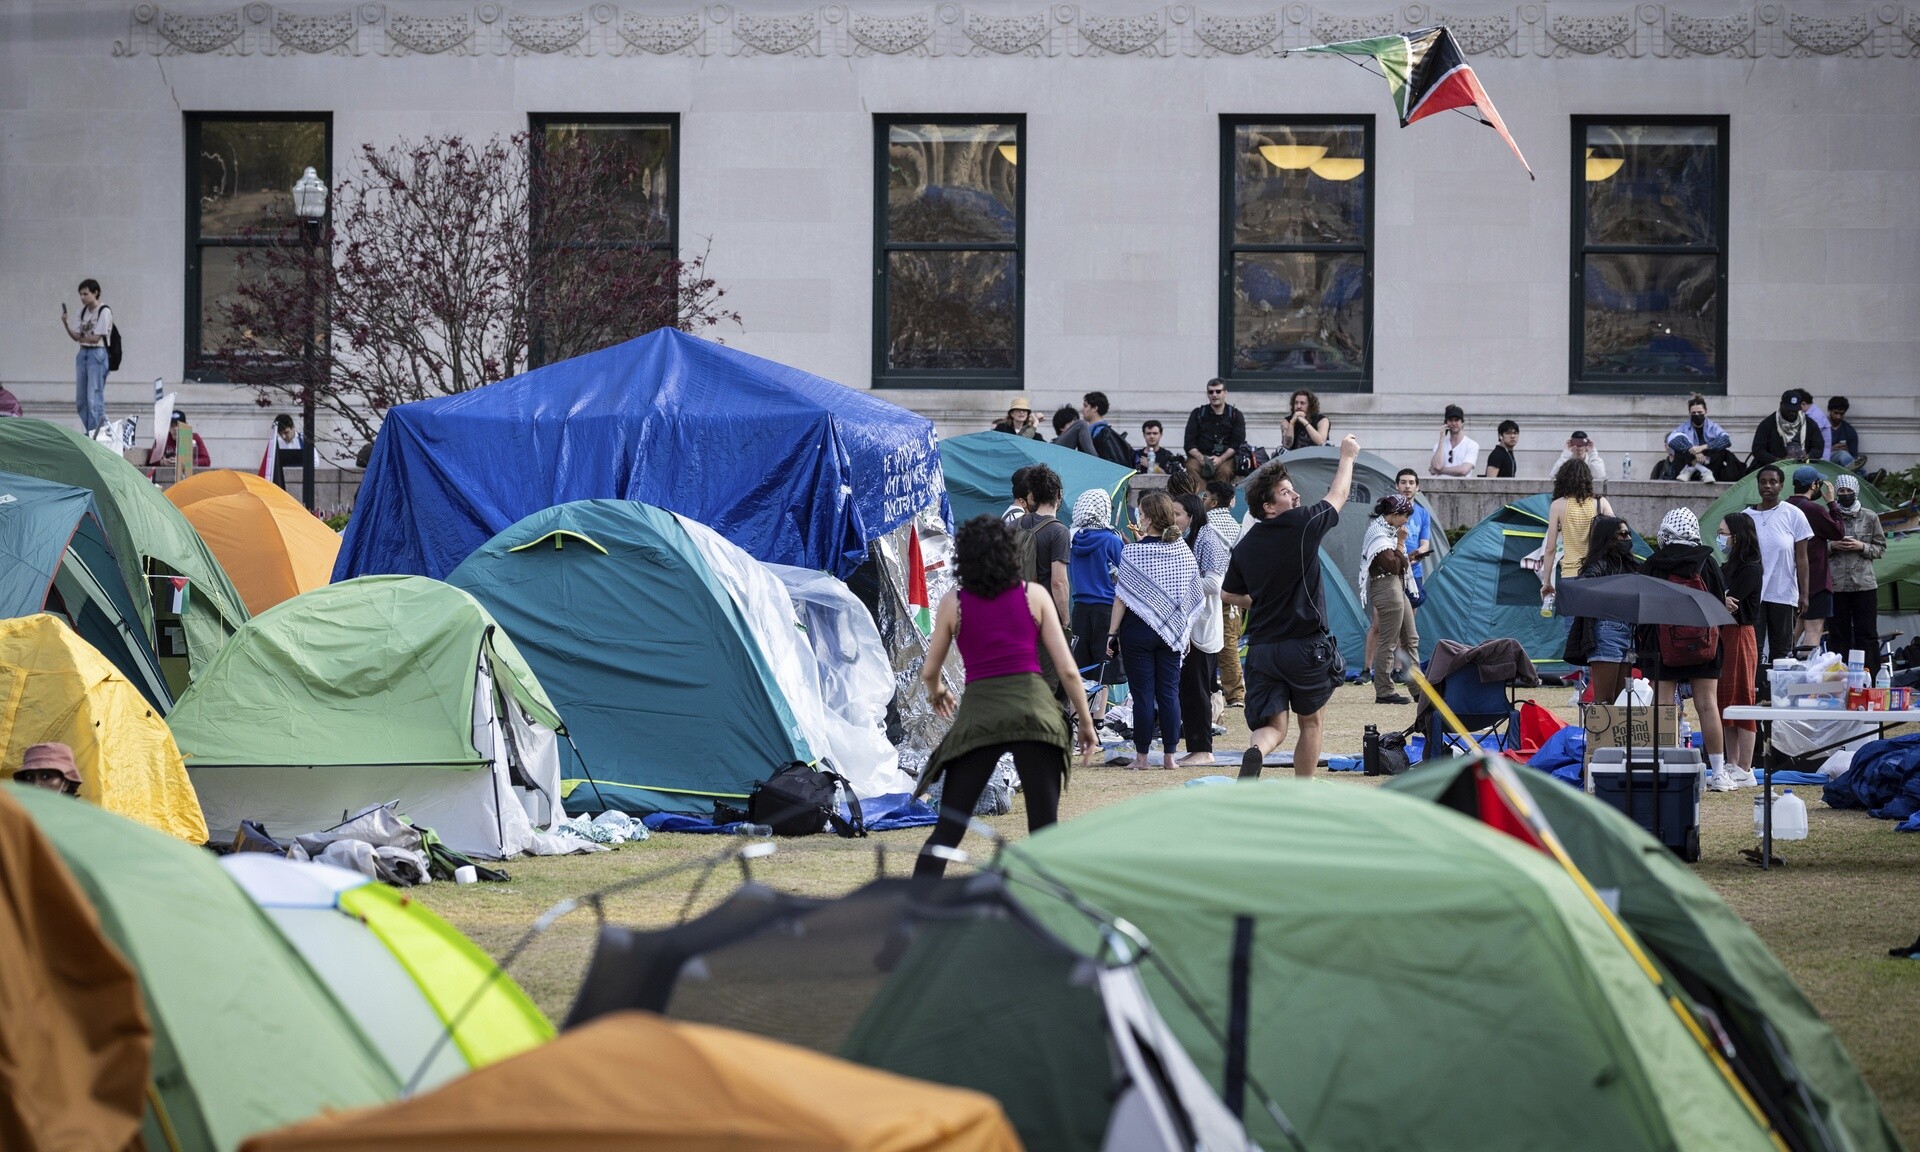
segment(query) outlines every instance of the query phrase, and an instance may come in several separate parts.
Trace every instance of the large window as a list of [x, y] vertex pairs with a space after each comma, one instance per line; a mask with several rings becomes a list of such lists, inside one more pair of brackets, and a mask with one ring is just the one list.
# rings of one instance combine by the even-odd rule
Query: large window
[[[543, 249], [538, 265], [549, 279], [573, 283], [605, 282], [606, 276], [668, 276], [678, 252], [678, 116], [672, 115], [585, 114], [535, 114], [530, 117], [534, 164], [533, 239]], [[598, 315], [571, 291], [559, 290], [534, 301], [529, 358], [537, 365], [581, 354], [667, 321], [665, 316]]]
[[1023, 374], [1024, 117], [900, 117], [876, 118], [876, 220], [874, 326], [874, 385], [1020, 388]]
[[1371, 387], [1373, 117], [1298, 116], [1222, 118], [1220, 347], [1219, 374], [1241, 386], [1282, 390], [1306, 386], [1325, 391], [1368, 391]]
[[1646, 117], [1627, 119], [1575, 117], [1572, 124], [1572, 207], [1571, 385], [1575, 392], [1725, 391], [1728, 168], [1728, 120], [1724, 117], [1688, 118]]
[[222, 304], [233, 299], [241, 278], [241, 260], [247, 248], [278, 244], [298, 236], [290, 190], [305, 168], [311, 167], [331, 187], [331, 116], [324, 113], [195, 113], [186, 119], [186, 175], [187, 185], [185, 315], [185, 370], [192, 379], [212, 378], [211, 358], [226, 347], [232, 335], [223, 320]]

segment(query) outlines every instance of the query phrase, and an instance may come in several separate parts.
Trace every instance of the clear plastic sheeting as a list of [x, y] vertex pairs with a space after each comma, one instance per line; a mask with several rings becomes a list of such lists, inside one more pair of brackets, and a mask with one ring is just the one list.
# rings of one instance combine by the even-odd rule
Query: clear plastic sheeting
[[[916, 778], [950, 725], [930, 708], [920, 677], [927, 651], [927, 639], [916, 626], [906, 584], [909, 531], [917, 529], [930, 608], [936, 608], [942, 596], [954, 587], [953, 542], [938, 507], [928, 507], [917, 514], [913, 521], [870, 543], [870, 554], [874, 561], [879, 586], [874, 620], [889, 657], [893, 680], [897, 727], [890, 726], [901, 769]], [[957, 652], [950, 650], [942, 678], [956, 697], [964, 686]]]
[[835, 763], [866, 766], [859, 778], [844, 770], [858, 795], [864, 797], [911, 791], [913, 778], [900, 770], [897, 753], [887, 738], [886, 719], [895, 692], [892, 668], [879, 633], [867, 609], [842, 582], [822, 572], [770, 563], [765, 567], [785, 585], [812, 657], [809, 669], [824, 706]]

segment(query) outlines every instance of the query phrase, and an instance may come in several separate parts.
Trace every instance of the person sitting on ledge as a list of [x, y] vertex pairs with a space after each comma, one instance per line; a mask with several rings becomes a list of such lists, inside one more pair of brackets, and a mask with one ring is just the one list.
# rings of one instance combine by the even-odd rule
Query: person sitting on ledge
[[1737, 479], [1741, 474], [1740, 466], [1731, 451], [1731, 439], [1724, 429], [1709, 418], [1707, 400], [1697, 393], [1689, 397], [1687, 404], [1688, 418], [1671, 432], [1665, 441], [1668, 450], [1666, 479], [1703, 482], [1717, 479]]
[[1498, 438], [1496, 446], [1488, 453], [1486, 470], [1484, 476], [1488, 478], [1513, 478], [1517, 476], [1517, 462], [1514, 454], [1520, 429], [1516, 421], [1506, 418], [1497, 426]]
[[1556, 477], [1561, 466], [1573, 459], [1583, 460], [1587, 465], [1595, 483], [1603, 483], [1607, 477], [1606, 463], [1593, 441], [1585, 431], [1577, 430], [1570, 436], [1563, 451], [1554, 463], [1552, 471]]

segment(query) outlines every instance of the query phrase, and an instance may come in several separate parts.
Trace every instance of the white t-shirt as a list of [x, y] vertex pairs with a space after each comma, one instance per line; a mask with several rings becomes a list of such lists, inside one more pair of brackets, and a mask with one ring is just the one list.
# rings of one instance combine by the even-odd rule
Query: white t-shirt
[[1795, 543], [1812, 539], [1813, 531], [1805, 514], [1798, 508], [1784, 500], [1768, 511], [1755, 506], [1745, 510], [1755, 524], [1763, 570], [1762, 597], [1763, 602], [1799, 607], [1800, 591], [1795, 556]]
[[1439, 455], [1443, 466], [1452, 466], [1464, 463], [1470, 467], [1466, 475], [1471, 475], [1477, 461], [1480, 446], [1472, 438], [1463, 436], [1458, 445], [1453, 444], [1448, 436], [1443, 435], [1436, 444], [1434, 452]]
[[110, 307], [101, 304], [91, 309], [83, 308], [79, 315], [79, 320], [75, 327], [80, 336], [82, 346], [91, 347], [104, 347], [108, 345], [113, 323], [113, 317]]

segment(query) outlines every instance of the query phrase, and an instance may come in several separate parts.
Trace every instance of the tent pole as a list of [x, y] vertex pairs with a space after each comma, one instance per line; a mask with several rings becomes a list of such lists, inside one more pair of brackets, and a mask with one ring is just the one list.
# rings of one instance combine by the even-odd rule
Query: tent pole
[[1238, 1120], [1244, 1120], [1244, 1101], [1248, 1044], [1248, 1025], [1250, 1009], [1250, 970], [1254, 920], [1250, 915], [1235, 916], [1230, 972], [1229, 1008], [1222, 1097], [1225, 1107]]

